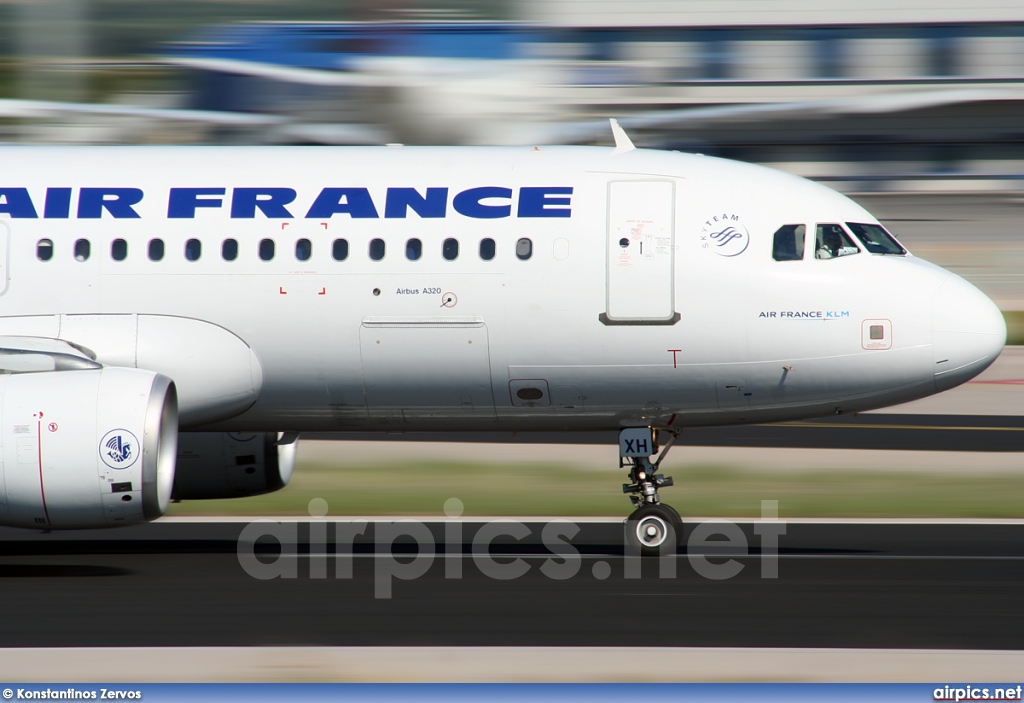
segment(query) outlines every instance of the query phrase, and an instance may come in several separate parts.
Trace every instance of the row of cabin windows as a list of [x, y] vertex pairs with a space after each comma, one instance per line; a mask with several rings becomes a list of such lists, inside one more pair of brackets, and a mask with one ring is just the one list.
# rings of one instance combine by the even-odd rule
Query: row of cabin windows
[[[449, 262], [459, 258], [460, 248], [459, 239], [447, 238], [442, 242], [441, 257]], [[164, 240], [156, 238], [148, 242], [147, 253], [150, 260], [156, 262], [163, 261], [166, 252]], [[418, 261], [423, 255], [422, 240], [412, 237], [405, 242], [405, 257], [411, 261]], [[272, 239], [261, 239], [258, 245], [258, 255], [261, 261], [272, 261], [276, 254], [276, 241]], [[349, 243], [347, 239], [334, 239], [331, 245], [331, 256], [336, 261], [345, 261], [349, 255]], [[383, 239], [375, 238], [369, 241], [368, 255], [371, 260], [378, 261], [385, 259], [387, 246]], [[202, 242], [198, 239], [188, 239], [184, 246], [184, 258], [189, 261], [198, 261], [202, 255]], [[295, 258], [300, 261], [308, 261], [312, 256], [313, 242], [305, 238], [295, 241]], [[221, 257], [226, 261], [235, 261], [239, 253], [239, 245], [236, 239], [225, 239], [221, 244]], [[73, 248], [74, 258], [78, 261], [87, 261], [91, 255], [91, 241], [86, 239], [77, 239]], [[110, 257], [116, 261], [124, 261], [128, 256], [128, 243], [123, 239], [116, 239], [111, 242]], [[479, 255], [482, 260], [489, 261], [495, 258], [497, 250], [495, 240], [484, 237], [479, 244]], [[521, 238], [516, 242], [515, 255], [519, 260], [529, 260], [532, 256], [533, 250], [532, 239]], [[51, 239], [40, 239], [37, 244], [37, 258], [42, 261], [50, 261], [54, 254], [54, 245]]]

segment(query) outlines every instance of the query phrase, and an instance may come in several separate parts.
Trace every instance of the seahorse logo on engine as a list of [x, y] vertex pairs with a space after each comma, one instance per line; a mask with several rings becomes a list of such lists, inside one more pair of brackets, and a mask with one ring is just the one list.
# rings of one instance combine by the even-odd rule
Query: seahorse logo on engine
[[101, 457], [106, 465], [115, 469], [124, 469], [134, 465], [138, 455], [138, 441], [134, 434], [124, 429], [114, 429], [105, 434], [100, 443], [99, 449]]

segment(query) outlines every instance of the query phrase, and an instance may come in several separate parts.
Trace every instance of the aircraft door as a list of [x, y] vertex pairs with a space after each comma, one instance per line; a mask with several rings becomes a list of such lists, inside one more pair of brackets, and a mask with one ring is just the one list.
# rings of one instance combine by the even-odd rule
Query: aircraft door
[[614, 181], [608, 183], [606, 311], [600, 318], [606, 324], [672, 324], [680, 319], [674, 308], [674, 182], [666, 180]]

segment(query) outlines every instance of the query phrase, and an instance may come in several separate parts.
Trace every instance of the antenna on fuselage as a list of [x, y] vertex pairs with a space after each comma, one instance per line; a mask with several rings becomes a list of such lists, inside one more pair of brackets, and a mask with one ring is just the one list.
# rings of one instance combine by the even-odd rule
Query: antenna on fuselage
[[624, 130], [615, 118], [610, 118], [610, 123], [615, 143], [615, 150], [612, 152], [616, 154], [631, 151], [636, 148]]

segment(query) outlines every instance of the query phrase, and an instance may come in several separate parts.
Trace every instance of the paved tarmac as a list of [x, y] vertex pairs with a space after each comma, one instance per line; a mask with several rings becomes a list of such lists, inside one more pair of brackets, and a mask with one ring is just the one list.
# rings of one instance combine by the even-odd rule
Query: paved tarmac
[[[373, 523], [359, 540], [345, 537], [357, 523], [342, 520], [317, 523], [311, 540], [309, 523], [287, 522], [246, 528], [246, 522], [165, 521], [116, 531], [44, 534], [0, 529], [0, 583], [6, 604], [0, 613], [0, 647], [279, 646], [588, 646], [1024, 649], [1024, 603], [1019, 595], [1024, 576], [1024, 523], [890, 522], [687, 523], [687, 543], [676, 556], [652, 561], [623, 556], [621, 525], [614, 522], [526, 523], [527, 537], [498, 537], [488, 550], [487, 530], [510, 534], [514, 523]], [[284, 530], [284, 554], [271, 537], [238, 541], [243, 530]], [[435, 555], [432, 542], [444, 542], [445, 529], [461, 531], [450, 552]], [[418, 530], [419, 555], [412, 539], [395, 535]], [[773, 556], [770, 537], [778, 533], [778, 557]]]

